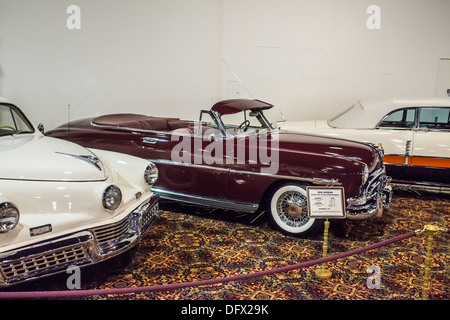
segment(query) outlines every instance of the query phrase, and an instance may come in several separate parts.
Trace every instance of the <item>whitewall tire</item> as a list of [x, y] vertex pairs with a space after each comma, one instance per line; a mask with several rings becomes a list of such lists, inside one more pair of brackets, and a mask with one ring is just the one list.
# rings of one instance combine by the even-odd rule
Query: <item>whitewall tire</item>
[[309, 218], [308, 214], [306, 188], [300, 185], [291, 183], [280, 186], [272, 192], [268, 205], [268, 211], [269, 219], [272, 225], [283, 233], [294, 236], [304, 236], [316, 231], [321, 222], [313, 218]]

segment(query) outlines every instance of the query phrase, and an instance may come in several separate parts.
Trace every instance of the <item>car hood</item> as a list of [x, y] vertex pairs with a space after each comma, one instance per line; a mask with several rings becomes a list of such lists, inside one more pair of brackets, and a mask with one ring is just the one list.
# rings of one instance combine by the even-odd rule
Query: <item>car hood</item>
[[281, 130], [279, 133], [279, 148], [280, 152], [299, 151], [305, 153], [316, 154], [354, 161], [362, 162], [366, 164], [370, 170], [372, 170], [379, 165], [381, 159], [377, 151], [371, 146], [367, 144], [359, 142], [348, 140], [295, 132]]
[[0, 137], [0, 157], [1, 161], [0, 172], [0, 179], [25, 180], [54, 181], [102, 181], [106, 179], [107, 175], [103, 166], [99, 159], [90, 151], [76, 144], [62, 140], [35, 134], [20, 135]]

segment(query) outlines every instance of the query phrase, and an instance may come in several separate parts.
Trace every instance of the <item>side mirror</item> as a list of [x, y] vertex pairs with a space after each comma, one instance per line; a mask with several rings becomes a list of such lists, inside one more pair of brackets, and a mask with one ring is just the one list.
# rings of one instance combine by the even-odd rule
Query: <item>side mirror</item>
[[46, 134], [45, 133], [44, 125], [41, 123], [39, 123], [37, 129], [38, 127], [38, 129], [42, 134]]

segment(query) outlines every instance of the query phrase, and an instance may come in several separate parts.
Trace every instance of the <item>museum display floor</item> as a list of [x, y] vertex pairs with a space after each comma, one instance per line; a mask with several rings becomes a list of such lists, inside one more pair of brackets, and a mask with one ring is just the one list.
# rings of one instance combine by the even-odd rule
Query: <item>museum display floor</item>
[[[249, 216], [234, 212], [208, 209], [162, 201], [160, 218], [142, 242], [132, 250], [116, 258], [97, 265], [81, 269], [81, 289], [100, 289], [138, 287], [187, 282], [227, 277], [239, 274], [247, 274], [320, 258], [322, 254], [323, 233], [301, 239], [285, 236], [270, 228], [264, 216]], [[332, 261], [326, 264], [332, 275], [328, 280], [317, 278], [314, 271], [319, 266], [314, 266], [266, 276], [205, 286], [196, 286], [168, 291], [151, 291], [113, 295], [95, 295], [84, 297], [84, 299], [115, 299], [192, 300], [196, 299], [217, 300], [293, 300], [297, 299], [324, 300], [416, 300], [421, 299], [426, 247], [426, 234], [422, 233], [405, 240], [353, 256]], [[347, 225], [331, 220], [328, 251], [330, 255], [361, 247], [422, 228], [428, 224], [448, 227], [450, 218], [450, 197], [401, 192], [396, 192], [390, 207], [380, 219], [357, 222]], [[449, 233], [437, 232], [434, 237], [429, 300], [450, 300], [449, 261]], [[44, 279], [15, 286], [0, 291], [30, 291], [67, 290], [68, 274], [61, 274]], [[374, 287], [371, 276], [379, 276], [379, 288]]]

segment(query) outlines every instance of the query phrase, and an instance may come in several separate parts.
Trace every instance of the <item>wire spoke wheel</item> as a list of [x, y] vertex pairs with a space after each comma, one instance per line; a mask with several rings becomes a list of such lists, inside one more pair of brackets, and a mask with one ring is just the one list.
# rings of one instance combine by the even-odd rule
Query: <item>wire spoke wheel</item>
[[293, 191], [289, 191], [284, 193], [278, 198], [276, 207], [277, 209], [277, 213], [281, 220], [289, 226], [294, 227], [299, 227], [305, 224], [309, 220], [308, 213], [306, 198], [301, 194], [297, 192]]
[[315, 230], [319, 222], [308, 216], [307, 197], [305, 187], [293, 183], [289, 183], [279, 187], [272, 193], [269, 204], [269, 220], [274, 227], [286, 234], [296, 236], [305, 235]]

